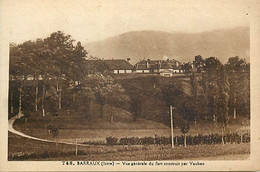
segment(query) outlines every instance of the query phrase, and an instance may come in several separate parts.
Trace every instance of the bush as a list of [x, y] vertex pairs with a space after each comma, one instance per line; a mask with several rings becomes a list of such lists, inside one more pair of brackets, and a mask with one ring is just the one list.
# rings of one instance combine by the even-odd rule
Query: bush
[[107, 137], [106, 140], [107, 145], [117, 145], [117, 143], [118, 139], [114, 137]]
[[47, 130], [54, 136], [52, 137], [57, 137], [59, 134], [59, 130], [58, 126], [56, 126], [52, 124], [51, 124], [47, 126]]

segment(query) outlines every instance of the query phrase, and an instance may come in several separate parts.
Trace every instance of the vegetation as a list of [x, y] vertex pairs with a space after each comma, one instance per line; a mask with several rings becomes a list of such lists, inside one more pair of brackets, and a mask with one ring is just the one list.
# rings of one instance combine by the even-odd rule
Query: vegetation
[[[194, 64], [198, 73], [194, 73], [190, 64], [184, 64], [185, 76], [168, 78], [152, 75], [133, 77], [123, 77], [110, 75], [102, 65], [93, 67], [86, 59], [87, 53], [78, 41], [76, 45], [70, 35], [57, 31], [46, 38], [33, 41], [28, 41], [18, 45], [10, 44], [10, 63], [9, 118], [16, 114], [25, 116], [15, 122], [16, 129], [33, 136], [57, 140], [62, 139], [74, 139], [85, 135], [92, 140], [94, 136], [106, 138], [107, 148], [103, 145], [105, 141], [86, 140], [85, 143], [92, 144], [101, 144], [97, 149], [85, 147], [78, 151], [79, 157], [73, 157], [74, 147], [66, 145], [53, 147], [51, 143], [39, 143], [33, 140], [31, 144], [27, 139], [11, 136], [9, 142], [10, 151], [9, 160], [42, 159], [47, 158], [59, 159], [65, 157], [101, 160], [115, 155], [119, 158], [142, 160], [167, 159], [178, 159], [207, 156], [213, 156], [213, 149], [216, 155], [241, 154], [249, 153], [249, 144], [221, 145], [212, 145], [219, 143], [246, 143], [250, 141], [250, 135], [241, 135], [242, 126], [250, 126], [242, 122], [250, 120], [250, 66], [245, 60], [238, 57], [231, 57], [227, 63], [223, 65], [215, 56], [203, 59], [200, 55], [196, 56]], [[176, 145], [183, 145], [188, 148], [185, 150], [179, 147], [175, 150], [171, 150], [169, 146], [170, 140], [169, 134], [170, 118], [169, 109], [170, 105], [174, 107], [173, 113], [175, 140]], [[18, 144], [16, 139], [21, 140], [31, 146], [39, 145], [43, 150], [32, 151], [25, 150], [25, 153], [17, 154], [17, 148], [21, 153], [25, 147]], [[118, 146], [119, 145], [146, 145], [130, 147]], [[162, 129], [157, 136], [153, 137], [158, 129]], [[229, 134], [226, 130], [234, 129]], [[96, 128], [95, 133], [90, 131]], [[151, 147], [147, 145], [160, 145]], [[134, 150], [137, 155], [132, 155]], [[130, 133], [132, 129], [136, 132]], [[124, 129], [130, 129], [123, 132]]]
[[158, 146], [154, 145], [148, 146], [124, 146], [120, 145], [116, 146], [78, 146], [78, 156], [75, 156], [75, 145], [58, 144], [58, 146], [55, 146], [55, 143], [49, 143], [37, 141], [25, 138], [9, 133], [8, 150], [8, 160], [52, 160], [100, 160], [98, 161], [107, 160], [105, 161], [112, 160], [114, 161], [119, 160], [169, 160], [186, 159], [190, 159], [194, 158], [199, 159], [218, 158], [218, 156], [233, 155], [246, 155], [248, 158], [250, 151], [250, 146], [248, 143], [240, 144], [228, 144], [222, 145], [218, 144], [214, 145], [206, 145], [188, 146], [186, 149], [182, 146], [178, 146], [174, 149], [171, 149], [171, 146], [165, 145]]
[[[28, 41], [18, 45], [10, 44], [10, 78], [9, 109], [10, 115], [24, 112], [28, 118], [33, 111], [40, 113], [43, 117], [57, 115], [66, 110], [68, 114], [72, 113], [79, 116], [84, 115], [87, 119], [92, 112], [92, 108], [93, 102], [98, 102], [100, 111], [98, 116], [103, 119], [104, 111], [104, 107], [107, 103], [112, 106], [120, 107], [131, 112], [135, 122], [139, 117], [164, 123], [169, 126], [168, 105], [174, 106], [175, 127], [181, 127], [182, 121], [196, 122], [200, 119], [211, 118], [214, 123], [221, 123], [224, 131], [232, 115], [234, 120], [239, 116], [245, 116], [249, 117], [250, 112], [249, 91], [249, 65], [244, 60], [237, 57], [231, 57], [227, 64], [223, 65], [216, 57], [210, 57], [204, 60], [200, 55], [196, 56], [194, 64], [200, 75], [189, 74], [191, 66], [188, 66], [186, 72], [190, 77], [189, 82], [184, 78], [175, 78], [163, 79], [157, 76], [143, 77], [139, 78], [115, 79], [104, 72], [103, 65], [94, 67], [85, 60], [87, 53], [79, 42], [75, 45], [71, 36], [59, 31], [52, 34], [45, 39], [38, 39], [35, 41]], [[112, 124], [115, 116], [111, 115], [109, 120]], [[28, 79], [33, 76], [33, 80]]]
[[240, 59], [239, 57], [231, 57], [227, 64], [223, 65], [217, 58], [211, 57], [204, 60], [200, 55], [195, 57], [195, 66], [200, 73], [195, 73], [185, 74], [190, 78], [162, 78], [158, 76], [143, 76], [130, 78], [128, 77], [117, 78], [116, 81], [121, 84], [127, 93], [131, 101], [129, 110], [133, 115], [135, 121], [137, 116], [143, 118], [151, 120], [159, 121], [170, 127], [170, 116], [168, 112], [169, 106], [171, 105], [175, 108], [174, 113], [174, 123], [175, 127], [181, 127], [182, 121], [188, 120], [190, 122], [194, 122], [195, 126], [199, 120], [210, 120], [217, 125], [219, 124], [224, 131], [230, 122], [238, 120], [236, 118], [250, 118], [250, 91], [249, 68], [250, 64], [247, 64], [244, 59]]
[[[174, 145], [178, 145], [176, 146], [183, 145], [185, 148], [188, 144], [189, 146], [193, 145], [214, 144], [218, 144], [222, 143], [222, 139], [224, 144], [228, 143], [232, 144], [237, 143], [246, 143], [250, 142], [250, 133], [243, 133], [239, 132], [235, 133], [227, 133], [223, 135], [221, 134], [216, 134], [204, 135], [200, 134], [192, 136], [191, 135], [187, 136], [186, 135], [185, 130], [181, 132], [185, 135], [183, 136], [175, 136], [174, 139]], [[107, 137], [106, 140], [106, 144], [109, 145], [170, 145], [171, 143], [171, 137], [163, 137], [165, 136], [158, 137], [156, 134], [155, 137], [145, 137], [141, 138], [137, 137], [128, 137], [117, 139], [119, 138], [113, 137]], [[100, 141], [98, 142], [93, 142], [90, 144], [96, 145], [100, 144], [98, 143], [104, 144], [104, 143]], [[90, 142], [85, 142], [88, 143]]]
[[[119, 84], [115, 84], [112, 77], [98, 73], [102, 69], [95, 69], [85, 61], [87, 53], [78, 41], [74, 46], [74, 41], [71, 36], [59, 31], [53, 33], [45, 39], [38, 39], [35, 41], [28, 41], [18, 45], [14, 44], [10, 44], [10, 78], [9, 101], [9, 111], [10, 117], [15, 114], [19, 113], [19, 114], [23, 113], [27, 115], [34, 114], [40, 114], [42, 117], [58, 115], [65, 112], [68, 114], [72, 113], [75, 115], [84, 115], [88, 118], [92, 110], [93, 101], [100, 103], [100, 118], [102, 118], [104, 105], [108, 103], [119, 106], [124, 102], [128, 102], [128, 97], [124, 94], [124, 90]], [[113, 116], [111, 116], [111, 124], [113, 121]]]

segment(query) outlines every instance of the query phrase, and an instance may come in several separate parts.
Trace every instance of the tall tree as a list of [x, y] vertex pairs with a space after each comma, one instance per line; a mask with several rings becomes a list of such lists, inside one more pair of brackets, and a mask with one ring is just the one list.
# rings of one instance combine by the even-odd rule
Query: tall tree
[[208, 106], [208, 113], [212, 115], [214, 121], [217, 123], [217, 103], [219, 95], [219, 91], [218, 84], [221, 70], [223, 69], [223, 65], [221, 63], [218, 59], [214, 57], [210, 57], [205, 60], [205, 64], [204, 69], [206, 72], [206, 94]]
[[[230, 84], [230, 96], [229, 100], [230, 111], [233, 115], [233, 119], [237, 119], [237, 113], [248, 114], [250, 113], [247, 112], [243, 112], [242, 113], [243, 109], [249, 109], [250, 86], [249, 77], [250, 79], [249, 67], [248, 69], [249, 64], [246, 63], [245, 59], [241, 59], [237, 56], [235, 57], [230, 57], [226, 65], [225, 64], [225, 69], [228, 75], [228, 77]], [[241, 109], [238, 113], [237, 108]], [[244, 105], [246, 105], [244, 107], [240, 107]]]
[[184, 147], [186, 148], [187, 143], [186, 139], [187, 141], [186, 137], [186, 133], [187, 134], [190, 128], [190, 126], [189, 121], [185, 119], [181, 119], [180, 122], [181, 120], [180, 125], [180, 130], [181, 132], [184, 136]]
[[228, 110], [229, 112], [228, 101], [229, 103], [230, 88], [228, 79], [224, 70], [224, 68], [221, 73], [221, 77], [219, 79], [218, 85], [219, 89], [218, 102], [217, 104], [219, 117], [221, 122], [222, 122], [223, 131], [225, 131], [225, 129], [228, 123], [229, 117]]
[[197, 55], [196, 57], [195, 55], [195, 67], [197, 68], [197, 72], [200, 73], [202, 68], [205, 66], [205, 62], [202, 57], [201, 55]]
[[105, 76], [101, 74], [92, 74], [94, 75], [85, 76], [83, 80], [82, 85], [84, 85], [84, 88], [89, 90], [92, 94], [91, 98], [92, 96], [93, 98], [93, 94], [96, 100], [100, 106], [100, 111], [99, 115], [102, 119], [103, 118], [104, 108], [105, 105], [110, 103], [113, 106], [122, 104], [122, 102], [127, 101], [128, 101], [128, 97], [124, 94], [124, 90], [120, 85], [115, 83], [113, 78], [109, 76]]
[[195, 124], [196, 126], [196, 116], [198, 113], [198, 108], [199, 110], [198, 103], [198, 84], [195, 76], [194, 73], [190, 75], [191, 93], [192, 91], [192, 100], [191, 100], [193, 103], [194, 119]]

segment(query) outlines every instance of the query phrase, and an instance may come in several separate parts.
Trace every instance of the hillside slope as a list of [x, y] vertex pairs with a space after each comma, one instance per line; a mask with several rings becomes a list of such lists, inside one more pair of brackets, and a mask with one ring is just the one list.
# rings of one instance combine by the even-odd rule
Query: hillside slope
[[191, 93], [191, 87], [189, 82], [189, 78], [168, 78], [157, 76], [150, 76], [146, 75], [148, 76], [143, 76], [130, 78], [126, 78], [122, 77], [121, 79], [117, 78], [116, 82], [120, 83], [126, 91], [130, 97], [130, 98], [136, 95], [138, 95], [139, 100], [135, 100], [138, 101], [138, 107], [139, 111], [138, 118], [141, 118], [162, 123], [167, 126], [170, 127], [170, 116], [168, 112], [169, 108], [164, 100], [162, 96], [161, 90], [164, 86], [169, 84], [170, 83], [174, 83], [181, 87], [186, 94], [190, 95]]
[[100, 41], [85, 44], [85, 47], [91, 55], [101, 58], [108, 59], [114, 58], [115, 59], [125, 59], [129, 57], [131, 58], [131, 63], [135, 63], [141, 59], [145, 58], [156, 59], [162, 59], [163, 55], [185, 62], [193, 60], [195, 55], [199, 54], [206, 58], [211, 56], [215, 56], [225, 63], [229, 57], [235, 56], [239, 56], [246, 59], [249, 63], [249, 39], [250, 41], [249, 31], [250, 31], [248, 27], [237, 27], [239, 28], [215, 30], [210, 32], [196, 33], [173, 33], [157, 31], [137, 31], [129, 32]]

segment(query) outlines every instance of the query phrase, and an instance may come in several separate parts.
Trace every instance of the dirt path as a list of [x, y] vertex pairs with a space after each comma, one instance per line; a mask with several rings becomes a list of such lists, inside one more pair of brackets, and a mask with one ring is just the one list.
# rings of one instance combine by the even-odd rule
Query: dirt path
[[[56, 143], [56, 141], [44, 139], [34, 137], [30, 136], [18, 131], [13, 128], [13, 124], [18, 117], [18, 115], [15, 116], [10, 119], [9, 118], [8, 125], [8, 131], [20, 136], [30, 139], [36, 140], [39, 141], [54, 143]], [[78, 144], [70, 142], [65, 142], [57, 141], [57, 143], [72, 145], [88, 146], [92, 146], [93, 145], [83, 144]]]

